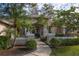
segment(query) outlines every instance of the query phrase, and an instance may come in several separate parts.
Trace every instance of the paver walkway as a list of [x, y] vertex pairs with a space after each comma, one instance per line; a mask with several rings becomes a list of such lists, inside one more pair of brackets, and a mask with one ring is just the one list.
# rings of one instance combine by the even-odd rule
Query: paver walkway
[[37, 41], [37, 50], [34, 51], [30, 53], [23, 55], [26, 56], [49, 56], [51, 52], [51, 51], [50, 47], [43, 42], [39, 40], [35, 40]]

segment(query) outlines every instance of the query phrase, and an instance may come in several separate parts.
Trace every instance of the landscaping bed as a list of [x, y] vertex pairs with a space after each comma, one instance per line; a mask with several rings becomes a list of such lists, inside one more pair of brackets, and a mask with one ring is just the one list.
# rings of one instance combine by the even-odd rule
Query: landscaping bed
[[[25, 45], [22, 45], [22, 43], [24, 42], [23, 40], [21, 40], [19, 41], [21, 45], [18, 45], [19, 46], [15, 45], [14, 47], [11, 47], [11, 42], [10, 39], [7, 37], [6, 36], [0, 36], [0, 56], [21, 56], [31, 52], [33, 51], [36, 50], [37, 46], [36, 40], [33, 39], [29, 39], [29, 40], [25, 41]], [[22, 42], [23, 41], [23, 42]]]
[[31, 50], [24, 48], [19, 47], [15, 47], [10, 49], [4, 50], [0, 50], [0, 56], [22, 56], [29, 53], [33, 52], [35, 50]]

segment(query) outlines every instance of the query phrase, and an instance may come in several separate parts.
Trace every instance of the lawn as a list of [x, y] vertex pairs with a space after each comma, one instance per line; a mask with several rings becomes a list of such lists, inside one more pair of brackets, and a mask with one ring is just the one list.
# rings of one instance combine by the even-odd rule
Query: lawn
[[51, 54], [49, 55], [54, 56], [79, 56], [79, 45], [75, 45], [77, 46], [66, 46], [53, 49], [52, 50]]

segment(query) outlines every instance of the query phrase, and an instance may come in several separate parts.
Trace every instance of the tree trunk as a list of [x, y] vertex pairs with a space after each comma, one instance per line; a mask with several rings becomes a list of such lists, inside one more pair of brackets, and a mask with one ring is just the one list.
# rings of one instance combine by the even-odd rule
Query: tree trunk
[[16, 37], [17, 26], [16, 25], [16, 18], [14, 21], [14, 25], [15, 31], [13, 32], [15, 32], [14, 37], [13, 44], [12, 42], [12, 47], [16, 46], [15, 45]]

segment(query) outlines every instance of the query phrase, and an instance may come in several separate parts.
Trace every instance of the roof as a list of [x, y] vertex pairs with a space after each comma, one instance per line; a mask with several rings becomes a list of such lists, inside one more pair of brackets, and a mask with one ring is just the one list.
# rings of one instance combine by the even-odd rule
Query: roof
[[[41, 17], [38, 15], [33, 15], [29, 16], [25, 16], [28, 18], [30, 18], [37, 19]], [[49, 19], [49, 17], [44, 16], [43, 18], [45, 19]]]
[[[0, 19], [0, 24], [2, 24], [6, 26], [14, 27], [14, 23], [13, 25], [14, 21], [12, 20]], [[35, 23], [37, 21], [32, 19], [37, 19], [41, 17], [37, 15], [33, 15], [31, 16], [26, 16], [27, 18], [31, 18], [33, 22], [31, 23]], [[43, 17], [44, 19], [48, 19], [48, 17]]]
[[14, 24], [6, 20], [2, 19], [0, 19], [0, 24], [2, 24], [6, 26], [15, 27], [12, 25]]

